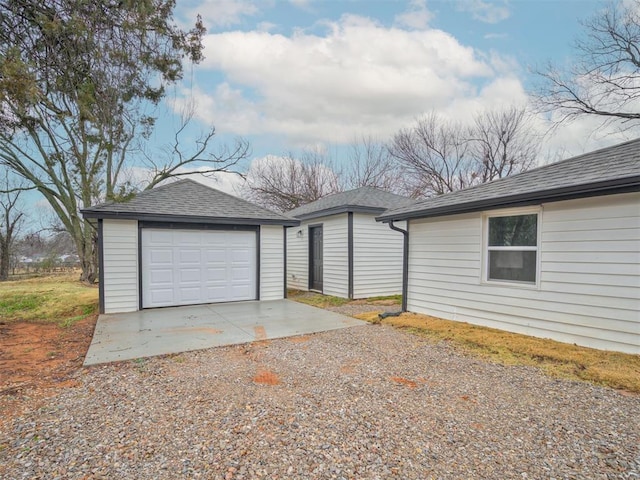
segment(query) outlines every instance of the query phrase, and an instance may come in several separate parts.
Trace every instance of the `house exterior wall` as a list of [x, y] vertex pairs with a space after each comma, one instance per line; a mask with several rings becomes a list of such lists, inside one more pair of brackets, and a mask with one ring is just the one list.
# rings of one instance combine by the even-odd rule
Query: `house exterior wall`
[[102, 228], [103, 256], [104, 308], [106, 313], [138, 311], [139, 307], [138, 258], [138, 222], [134, 220], [116, 220], [104, 219]]
[[308, 233], [308, 225], [304, 222], [299, 226], [286, 228], [287, 242], [286, 254], [287, 276], [287, 288], [308, 291], [308, 267], [309, 263], [308, 254], [309, 240]]
[[[357, 299], [378, 296], [402, 294], [403, 242], [403, 234], [390, 229], [388, 225], [376, 222], [374, 215], [354, 213], [353, 218], [353, 297]], [[405, 222], [397, 222], [396, 226], [405, 229]]]
[[483, 213], [474, 213], [410, 221], [408, 310], [501, 329], [590, 347], [639, 354], [640, 347], [640, 193], [616, 195], [550, 203], [541, 206], [538, 283], [531, 286], [491, 283], [483, 281]]
[[260, 300], [275, 300], [284, 298], [284, 228], [281, 226], [271, 226], [264, 225], [260, 227]]
[[309, 223], [312, 224], [323, 223], [323, 293], [329, 295], [348, 298], [348, 228], [347, 213], [320, 218]]
[[[328, 216], [316, 218], [302, 222], [300, 226], [287, 229], [287, 287], [308, 291], [309, 249], [309, 225], [323, 225], [323, 294], [348, 298], [348, 230], [347, 213]], [[297, 231], [302, 231], [302, 235], [298, 236]]]

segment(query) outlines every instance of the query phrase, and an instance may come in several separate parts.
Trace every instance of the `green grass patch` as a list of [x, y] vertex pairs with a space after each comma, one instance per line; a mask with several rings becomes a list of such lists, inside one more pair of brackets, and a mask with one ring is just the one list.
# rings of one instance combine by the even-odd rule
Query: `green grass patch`
[[288, 290], [288, 298], [305, 304], [321, 308], [324, 308], [334, 306], [343, 306], [351, 301], [348, 299], [326, 295], [318, 293], [295, 290]]
[[79, 320], [98, 312], [98, 286], [89, 286], [78, 281], [77, 274], [70, 275], [41, 277], [23, 280], [0, 282], [0, 321], [7, 323], [22, 321], [54, 323], [64, 326], [69, 326]]
[[14, 295], [4, 296], [0, 301], [0, 318], [15, 316], [21, 312], [30, 312], [36, 310], [45, 302], [45, 298], [40, 295], [29, 293], [15, 293]]
[[[539, 367], [543, 372], [555, 377], [586, 381], [605, 386], [640, 393], [640, 355], [636, 355], [598, 350], [520, 334], [454, 321], [450, 321], [419, 314], [405, 313], [398, 317], [388, 317], [381, 322], [401, 328], [436, 341], [446, 341], [467, 353], [483, 357], [493, 361], [507, 365], [523, 365]], [[373, 322], [379, 322], [378, 313], [368, 313], [355, 316], [361, 319]]]
[[380, 296], [367, 298], [366, 301], [368, 303], [385, 302], [401, 304], [402, 300], [402, 296], [403, 295], [399, 294], [398, 295]]

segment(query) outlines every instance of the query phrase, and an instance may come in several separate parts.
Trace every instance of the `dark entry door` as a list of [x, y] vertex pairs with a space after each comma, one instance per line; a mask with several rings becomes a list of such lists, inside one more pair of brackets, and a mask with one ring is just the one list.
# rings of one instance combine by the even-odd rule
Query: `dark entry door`
[[309, 229], [310, 246], [309, 255], [309, 289], [316, 290], [322, 292], [323, 290], [323, 231], [322, 226], [314, 226]]

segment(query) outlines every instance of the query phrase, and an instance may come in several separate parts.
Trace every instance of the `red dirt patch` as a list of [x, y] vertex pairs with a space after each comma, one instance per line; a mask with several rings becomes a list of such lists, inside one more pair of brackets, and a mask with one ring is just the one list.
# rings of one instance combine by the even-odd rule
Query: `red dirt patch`
[[55, 393], [55, 389], [74, 385], [73, 374], [81, 367], [94, 331], [97, 315], [93, 315], [66, 328], [53, 324], [46, 324], [19, 322], [8, 324], [0, 322], [0, 410], [4, 411], [0, 419], [0, 424], [21, 412], [25, 406], [24, 401], [29, 397], [45, 397]]
[[303, 343], [308, 341], [312, 338], [311, 337], [310, 335], [300, 335], [302, 336], [298, 336], [289, 338], [289, 342], [290, 341], [294, 343]]
[[401, 377], [391, 377], [390, 380], [399, 384], [407, 386], [407, 387], [412, 389], [417, 387], [417, 382]]
[[254, 382], [267, 385], [277, 385], [281, 383], [277, 375], [273, 372], [265, 369], [260, 369], [257, 373], [254, 378]]
[[254, 329], [255, 339], [258, 340], [265, 340], [267, 337], [266, 331], [264, 326], [255, 326]]

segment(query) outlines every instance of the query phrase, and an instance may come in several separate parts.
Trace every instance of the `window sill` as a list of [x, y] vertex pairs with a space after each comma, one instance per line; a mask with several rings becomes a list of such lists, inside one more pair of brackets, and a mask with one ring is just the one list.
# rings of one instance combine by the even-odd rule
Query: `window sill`
[[540, 286], [539, 283], [513, 282], [511, 281], [489, 280], [481, 280], [480, 284], [482, 285], [500, 287], [505, 287], [521, 289], [530, 290], [539, 290]]

